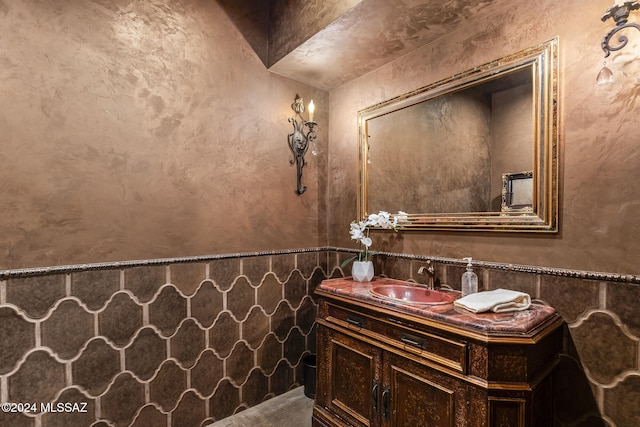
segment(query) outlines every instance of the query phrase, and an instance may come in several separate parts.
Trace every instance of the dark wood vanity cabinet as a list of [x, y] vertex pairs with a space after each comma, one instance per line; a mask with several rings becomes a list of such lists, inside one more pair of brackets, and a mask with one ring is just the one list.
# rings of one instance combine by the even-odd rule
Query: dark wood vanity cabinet
[[313, 417], [313, 426], [416, 426], [439, 427], [548, 427], [553, 425], [553, 398], [552, 375], [555, 360], [561, 345], [561, 320], [555, 315], [528, 334], [494, 336], [421, 318], [386, 307], [376, 307], [364, 302], [325, 293], [318, 289], [319, 300], [317, 326], [317, 386]]

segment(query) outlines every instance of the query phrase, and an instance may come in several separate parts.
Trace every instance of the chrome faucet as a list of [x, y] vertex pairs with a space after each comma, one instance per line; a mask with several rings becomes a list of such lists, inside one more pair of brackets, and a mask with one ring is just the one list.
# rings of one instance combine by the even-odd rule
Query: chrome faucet
[[428, 281], [427, 285], [428, 289], [434, 290], [435, 288], [435, 269], [433, 265], [431, 264], [431, 260], [427, 260], [427, 262], [428, 266], [422, 266], [418, 269], [417, 273], [420, 274], [427, 274], [428, 280]]

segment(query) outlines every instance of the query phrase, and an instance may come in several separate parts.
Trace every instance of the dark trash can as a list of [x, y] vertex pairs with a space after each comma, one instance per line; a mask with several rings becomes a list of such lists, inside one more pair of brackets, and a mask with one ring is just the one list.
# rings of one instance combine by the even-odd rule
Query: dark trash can
[[304, 392], [305, 396], [314, 399], [316, 391], [316, 354], [309, 354], [303, 358], [303, 370]]

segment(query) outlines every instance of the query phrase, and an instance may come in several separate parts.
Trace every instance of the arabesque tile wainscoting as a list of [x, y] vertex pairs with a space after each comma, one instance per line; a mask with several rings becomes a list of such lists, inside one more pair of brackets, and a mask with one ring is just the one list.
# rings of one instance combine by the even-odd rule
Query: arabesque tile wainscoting
[[[340, 263], [354, 252], [336, 248], [320, 248], [308, 250], [252, 254], [234, 254], [206, 257], [6, 271], [0, 272], [0, 394], [2, 402], [87, 402], [86, 413], [51, 413], [32, 416], [0, 412], [0, 426], [56, 426], [204, 426], [302, 384], [302, 356], [315, 350], [314, 320], [316, 309], [312, 291], [324, 278], [341, 276]], [[595, 427], [635, 427], [640, 425], [640, 321], [634, 308], [640, 298], [640, 277], [480, 262], [476, 263], [481, 289], [504, 287], [529, 292], [535, 300], [555, 307], [567, 322], [566, 347], [557, 371], [556, 426]], [[377, 274], [424, 283], [427, 278], [416, 273], [420, 266], [433, 262], [439, 282], [458, 289], [464, 264], [461, 260], [398, 254], [383, 254], [375, 259]]]
[[327, 251], [311, 251], [249, 255], [245, 254], [194, 259], [164, 260], [45, 269], [4, 271], [0, 283], [0, 373], [2, 402], [38, 403], [59, 402], [85, 402], [86, 413], [51, 413], [32, 416], [13, 413], [0, 413], [0, 426], [96, 426], [201, 426], [223, 418], [302, 384], [302, 357], [315, 350], [314, 324], [317, 305], [310, 296], [315, 286], [330, 274]]

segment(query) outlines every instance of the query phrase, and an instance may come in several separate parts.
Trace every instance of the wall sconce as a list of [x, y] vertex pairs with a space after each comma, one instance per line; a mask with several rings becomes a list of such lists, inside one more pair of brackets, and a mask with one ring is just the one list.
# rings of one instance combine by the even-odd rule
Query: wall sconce
[[[291, 107], [296, 114], [287, 120], [292, 124], [294, 129], [292, 133], [288, 135], [288, 143], [293, 155], [293, 159], [289, 163], [296, 164], [297, 174], [297, 187], [296, 191], [299, 196], [306, 191], [307, 187], [302, 185], [302, 169], [307, 164], [304, 157], [311, 143], [312, 148], [312, 154], [317, 156], [317, 147], [315, 143], [316, 135], [314, 128], [317, 123], [313, 121], [314, 107], [313, 100], [309, 104], [309, 121], [304, 120], [301, 115], [304, 110], [303, 100], [297, 94]], [[309, 129], [305, 133], [305, 128]]]
[[[616, 24], [616, 27], [606, 34], [601, 43], [601, 47], [605, 53], [605, 59], [609, 56], [611, 51], [617, 51], [625, 47], [628, 42], [628, 38], [624, 35], [620, 35], [617, 46], [610, 46], [611, 38], [620, 31], [626, 28], [635, 28], [640, 31], [640, 25], [627, 22], [629, 15], [632, 10], [640, 9], [640, 3], [637, 1], [630, 1], [616, 0], [616, 3], [608, 9], [601, 19], [604, 22], [612, 17]], [[598, 74], [597, 79], [597, 85], [605, 85], [613, 82], [613, 74], [607, 66], [605, 61], [601, 70]]]

